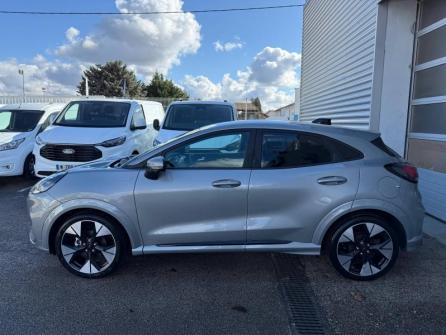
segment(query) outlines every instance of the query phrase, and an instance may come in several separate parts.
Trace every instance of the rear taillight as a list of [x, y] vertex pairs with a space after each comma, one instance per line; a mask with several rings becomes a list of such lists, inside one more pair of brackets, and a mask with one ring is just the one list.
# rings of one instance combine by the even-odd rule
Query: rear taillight
[[390, 172], [408, 181], [413, 183], [417, 183], [418, 181], [418, 172], [416, 167], [408, 163], [404, 162], [400, 162], [398, 163], [394, 163], [385, 165], [385, 168]]

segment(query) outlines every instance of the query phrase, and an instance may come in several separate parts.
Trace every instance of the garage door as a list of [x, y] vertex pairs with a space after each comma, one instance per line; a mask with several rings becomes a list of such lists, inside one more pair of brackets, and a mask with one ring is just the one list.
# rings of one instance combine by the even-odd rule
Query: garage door
[[446, 221], [446, 41], [446, 0], [425, 0], [420, 3], [419, 19], [417, 24], [416, 49], [411, 107], [411, 112], [408, 145], [408, 158], [420, 168], [420, 187], [427, 212], [441, 219]]

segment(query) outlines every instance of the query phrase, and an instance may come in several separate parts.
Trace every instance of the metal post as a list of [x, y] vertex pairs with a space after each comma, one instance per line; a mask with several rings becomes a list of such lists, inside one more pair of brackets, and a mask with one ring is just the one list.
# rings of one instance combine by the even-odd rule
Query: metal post
[[18, 73], [21, 75], [22, 75], [22, 99], [24, 103], [25, 101], [25, 86], [24, 71], [23, 69], [19, 69]]
[[245, 120], [249, 119], [248, 118], [248, 100], [246, 97], [245, 108]]
[[89, 94], [89, 90], [88, 77], [86, 76], [84, 76], [85, 82], [85, 94], [88, 98]]

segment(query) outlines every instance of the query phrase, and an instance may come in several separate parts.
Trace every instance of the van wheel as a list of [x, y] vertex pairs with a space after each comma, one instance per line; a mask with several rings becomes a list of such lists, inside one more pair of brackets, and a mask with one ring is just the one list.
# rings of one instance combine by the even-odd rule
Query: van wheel
[[365, 215], [357, 217], [348, 220], [337, 228], [330, 239], [329, 250], [329, 256], [332, 263], [339, 273], [348, 278], [364, 281], [371, 280], [381, 277], [392, 268], [399, 254], [399, 243], [398, 236], [393, 228], [390, 224], [379, 217]]
[[35, 159], [34, 155], [30, 154], [26, 159], [24, 164], [23, 171], [23, 176], [28, 179], [32, 179], [35, 178], [35, 167], [34, 169], [35, 163]]
[[74, 274], [86, 278], [100, 278], [109, 274], [117, 268], [121, 259], [123, 252], [124, 239], [120, 230], [115, 224], [100, 216], [88, 214], [74, 216], [66, 221], [59, 230], [56, 237], [56, 253], [60, 261], [64, 267]]

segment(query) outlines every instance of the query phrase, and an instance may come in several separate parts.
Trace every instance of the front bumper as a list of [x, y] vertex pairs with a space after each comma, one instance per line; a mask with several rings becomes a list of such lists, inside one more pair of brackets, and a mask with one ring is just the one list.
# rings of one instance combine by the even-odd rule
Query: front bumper
[[60, 205], [60, 202], [51, 197], [47, 191], [43, 193], [34, 195], [30, 193], [27, 200], [27, 204], [30, 218], [32, 223], [29, 235], [30, 242], [38, 248], [42, 250], [48, 251], [49, 225], [47, 224], [54, 209]]
[[36, 146], [33, 153], [36, 158], [35, 167], [35, 173], [37, 177], [43, 178], [57, 172], [60, 172], [66, 168], [59, 168], [62, 167], [70, 167], [68, 168], [76, 167], [81, 165], [92, 164], [106, 160], [118, 159], [126, 156], [124, 153], [128, 151], [125, 145], [111, 148], [99, 148], [102, 153], [102, 157], [98, 159], [87, 162], [65, 161], [56, 161], [50, 160], [45, 158], [40, 155], [40, 148], [43, 146]]
[[16, 150], [9, 150], [5, 151], [0, 151], [0, 176], [15, 176], [23, 174], [23, 169], [25, 158]]

